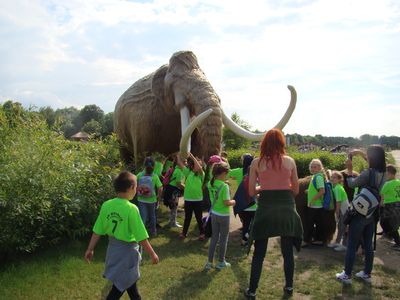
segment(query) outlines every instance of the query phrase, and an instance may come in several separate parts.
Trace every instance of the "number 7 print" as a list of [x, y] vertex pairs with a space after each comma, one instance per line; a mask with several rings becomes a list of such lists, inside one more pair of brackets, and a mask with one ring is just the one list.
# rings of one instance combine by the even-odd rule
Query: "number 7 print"
[[112, 230], [112, 233], [114, 233], [118, 224], [118, 221], [114, 220], [112, 220], [112, 223], [114, 223], [114, 226]]

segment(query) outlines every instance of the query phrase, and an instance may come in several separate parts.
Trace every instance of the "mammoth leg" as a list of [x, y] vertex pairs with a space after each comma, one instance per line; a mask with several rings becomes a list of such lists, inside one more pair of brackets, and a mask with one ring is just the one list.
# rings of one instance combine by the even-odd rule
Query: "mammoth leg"
[[127, 165], [131, 165], [133, 163], [133, 159], [132, 155], [133, 153], [125, 146], [121, 144], [120, 143], [119, 148], [120, 155], [122, 159], [125, 163]]

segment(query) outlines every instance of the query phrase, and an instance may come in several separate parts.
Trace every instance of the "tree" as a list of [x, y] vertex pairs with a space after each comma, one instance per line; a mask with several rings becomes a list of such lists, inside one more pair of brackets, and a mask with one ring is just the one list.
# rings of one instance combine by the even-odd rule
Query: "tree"
[[102, 109], [96, 105], [92, 104], [93, 105], [88, 105], [84, 106], [77, 117], [73, 122], [75, 125], [78, 131], [83, 127], [83, 125], [92, 120], [94, 120], [101, 124], [103, 123], [104, 115], [104, 113]]
[[378, 136], [367, 134], [365, 134], [360, 137], [360, 138], [362, 145], [367, 146], [373, 144], [378, 144], [379, 142], [379, 138]]
[[85, 123], [83, 127], [82, 126], [82, 131], [83, 131], [89, 134], [94, 134], [97, 136], [99, 136], [101, 132], [102, 128], [101, 124], [97, 121], [93, 119]]
[[113, 131], [113, 121], [114, 113], [112, 112], [105, 114], [102, 129], [102, 135], [103, 137], [109, 135], [111, 135]]
[[56, 119], [56, 114], [54, 110], [49, 106], [45, 107], [41, 107], [39, 110], [39, 114], [43, 116], [49, 128], [51, 128], [54, 126]]
[[66, 138], [70, 137], [72, 135], [80, 130], [74, 123], [74, 120], [78, 117], [80, 112], [77, 108], [73, 107], [67, 107], [69, 108], [57, 109], [55, 112], [55, 122], [54, 129], [63, 133]]
[[[224, 147], [226, 150], [243, 148], [246, 147], [250, 147], [251, 143], [251, 142], [244, 138], [237, 135], [229, 129], [225, 127], [223, 129], [223, 139]], [[247, 130], [250, 130], [251, 126], [245, 121], [240, 119], [239, 115], [237, 113], [233, 113], [231, 117], [232, 120], [237, 124]]]

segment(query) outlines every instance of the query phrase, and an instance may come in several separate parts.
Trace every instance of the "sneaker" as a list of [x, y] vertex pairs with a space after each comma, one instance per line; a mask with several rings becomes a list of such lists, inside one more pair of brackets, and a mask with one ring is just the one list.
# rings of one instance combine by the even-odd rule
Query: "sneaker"
[[246, 289], [244, 294], [247, 299], [256, 299], [256, 293], [254, 292], [250, 292], [248, 288]]
[[293, 294], [293, 287], [284, 287], [283, 290], [285, 295], [288, 296], [292, 296]]
[[187, 236], [183, 233], [180, 233], [179, 235], [179, 239], [184, 240], [186, 237]]
[[365, 281], [365, 282], [370, 284], [372, 282], [371, 279], [371, 275], [369, 274], [367, 274], [363, 271], [361, 271], [355, 274], [356, 277], [361, 279]]
[[209, 270], [213, 268], [213, 266], [212, 262], [207, 262], [204, 267], [205, 270]]
[[216, 269], [221, 270], [223, 269], [231, 266], [231, 264], [225, 261], [221, 262], [220, 262], [216, 265]]
[[180, 224], [176, 222], [177, 223], [174, 223], [170, 224], [170, 227], [173, 228], [182, 228], [182, 224], [181, 226]]
[[333, 250], [338, 252], [342, 252], [347, 250], [347, 247], [342, 245], [338, 245], [338, 246], [333, 249]]
[[206, 239], [205, 234], [200, 234], [198, 238], [199, 241], [204, 241]]
[[338, 243], [331, 243], [326, 246], [330, 248], [335, 248], [341, 245]]
[[337, 273], [336, 275], [336, 279], [342, 282], [343, 283], [347, 284], [351, 284], [352, 282], [351, 277], [346, 274], [345, 271], [340, 272], [342, 273]]

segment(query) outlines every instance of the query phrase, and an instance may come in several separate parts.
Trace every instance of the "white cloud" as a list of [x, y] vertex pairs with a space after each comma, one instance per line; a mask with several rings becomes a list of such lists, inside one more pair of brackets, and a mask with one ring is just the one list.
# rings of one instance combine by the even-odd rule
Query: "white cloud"
[[[83, 105], [95, 102], [106, 111], [111, 109], [121, 93], [136, 80], [166, 63], [174, 50], [192, 49], [198, 57], [200, 65], [221, 98], [224, 109], [229, 113], [235, 111], [255, 128], [264, 129], [274, 125], [284, 113], [289, 101], [288, 83], [294, 85], [298, 91], [299, 98], [297, 108], [286, 128], [287, 132], [306, 134], [358, 135], [367, 132], [381, 134], [390, 133], [400, 135], [400, 129], [395, 123], [399, 110], [396, 98], [399, 93], [400, 43], [400, 5], [394, 1], [384, 0], [380, 1], [368, 0], [268, 1], [256, 0], [249, 3], [241, 1], [189, 1], [159, 0], [142, 3], [131, 1], [96, 0], [78, 1], [63, 1], [16, 0], [0, 2], [0, 38], [5, 42], [0, 47], [0, 94], [6, 97], [37, 101], [36, 105]], [[337, 103], [330, 110], [333, 116], [344, 116], [355, 119], [360, 115], [368, 119], [379, 119], [379, 125], [373, 126], [371, 122], [349, 128], [331, 126], [322, 109], [331, 103]]]

